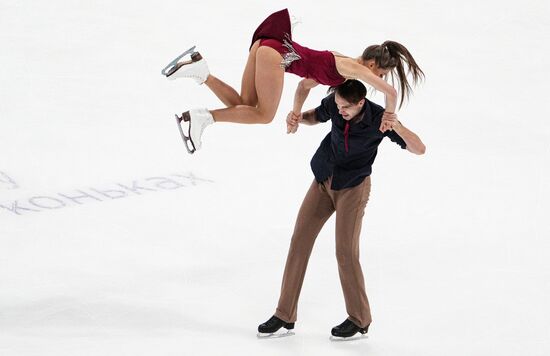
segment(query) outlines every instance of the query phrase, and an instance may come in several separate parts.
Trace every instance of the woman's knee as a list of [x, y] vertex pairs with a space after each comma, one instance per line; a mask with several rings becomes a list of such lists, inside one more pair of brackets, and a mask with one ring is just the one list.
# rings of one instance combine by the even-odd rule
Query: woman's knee
[[274, 117], [274, 115], [264, 114], [263, 113], [260, 117], [260, 123], [263, 124], [269, 124], [273, 121]]
[[259, 109], [257, 109], [257, 116], [255, 121], [260, 124], [268, 124], [272, 122], [275, 116], [275, 114], [270, 112], [266, 112]]

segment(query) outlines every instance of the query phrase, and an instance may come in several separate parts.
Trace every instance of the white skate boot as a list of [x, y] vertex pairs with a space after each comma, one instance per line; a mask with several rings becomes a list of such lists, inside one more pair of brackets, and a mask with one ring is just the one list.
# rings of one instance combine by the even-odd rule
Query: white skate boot
[[[201, 137], [204, 130], [207, 126], [214, 123], [213, 117], [207, 109], [203, 108], [199, 109], [194, 109], [183, 113], [181, 117], [176, 116], [176, 119], [180, 133], [188, 151], [191, 155], [197, 150], [201, 148]], [[181, 125], [182, 121], [190, 123], [187, 131], [188, 135], [185, 135]]]
[[291, 33], [293, 33], [295, 28], [297, 27], [297, 25], [302, 23], [302, 22], [301, 18], [299, 18], [293, 15], [290, 16], [291, 24]]
[[[180, 78], [193, 78], [199, 85], [205, 82], [209, 74], [208, 66], [205, 59], [199, 54], [201, 53], [195, 51], [195, 46], [194, 46], [177, 57], [162, 70], [162, 74], [166, 76], [170, 80], [174, 80]], [[178, 62], [180, 59], [190, 53], [190, 60]]]

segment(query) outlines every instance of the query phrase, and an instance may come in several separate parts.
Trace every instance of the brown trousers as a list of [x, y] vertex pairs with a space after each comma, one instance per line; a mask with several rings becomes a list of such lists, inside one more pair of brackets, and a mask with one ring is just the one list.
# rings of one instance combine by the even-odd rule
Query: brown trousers
[[297, 305], [308, 262], [315, 240], [326, 221], [336, 210], [336, 253], [341, 284], [343, 290], [348, 318], [358, 326], [365, 327], [371, 323], [371, 317], [369, 304], [365, 289], [364, 279], [359, 259], [359, 239], [364, 211], [369, 197], [371, 185], [370, 176], [359, 185], [351, 188], [335, 191], [330, 189], [331, 179], [321, 184], [314, 180], [307, 193], [299, 211], [287, 258], [282, 284], [279, 302], [275, 314], [279, 318], [288, 323], [295, 322], [297, 318]]

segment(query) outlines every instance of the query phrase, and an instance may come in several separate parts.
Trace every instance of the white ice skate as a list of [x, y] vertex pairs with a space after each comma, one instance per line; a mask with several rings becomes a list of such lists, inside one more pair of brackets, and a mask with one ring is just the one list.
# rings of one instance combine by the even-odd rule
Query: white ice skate
[[301, 18], [299, 18], [293, 15], [290, 16], [291, 24], [291, 33], [293, 33], [298, 24], [301, 24], [302, 22]]
[[[174, 80], [180, 78], [193, 78], [199, 85], [205, 82], [209, 74], [208, 66], [205, 59], [204, 60], [200, 53], [195, 51], [195, 45], [170, 62], [161, 72], [164, 75], [170, 80]], [[177, 62], [182, 58], [190, 54], [190, 60]]]
[[[181, 117], [176, 116], [177, 125], [188, 152], [192, 155], [197, 150], [201, 148], [201, 137], [204, 130], [207, 126], [214, 123], [213, 117], [207, 109], [203, 108], [199, 109], [194, 109], [183, 113]], [[182, 125], [182, 121], [190, 123], [187, 130], [187, 135], [185, 135]]]

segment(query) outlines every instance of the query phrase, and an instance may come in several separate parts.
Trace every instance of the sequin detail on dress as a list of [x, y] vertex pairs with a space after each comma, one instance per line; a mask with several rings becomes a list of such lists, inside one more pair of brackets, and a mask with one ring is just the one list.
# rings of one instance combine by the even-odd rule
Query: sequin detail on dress
[[285, 69], [286, 70], [294, 61], [299, 60], [302, 58], [296, 51], [292, 45], [292, 43], [289, 39], [289, 35], [288, 34], [284, 37], [286, 37], [283, 41], [283, 46], [289, 51], [283, 55], [283, 59], [280, 64], [281, 68]]

